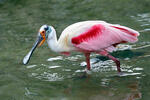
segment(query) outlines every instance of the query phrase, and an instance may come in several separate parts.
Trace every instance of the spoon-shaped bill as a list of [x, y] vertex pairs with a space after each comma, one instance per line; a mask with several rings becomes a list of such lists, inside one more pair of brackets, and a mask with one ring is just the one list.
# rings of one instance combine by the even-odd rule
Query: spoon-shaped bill
[[23, 59], [23, 64], [27, 64], [29, 61], [34, 51], [38, 45], [43, 39], [42, 36], [39, 36], [39, 37], [35, 43], [32, 48], [29, 52]]
[[29, 50], [31, 51], [23, 58], [23, 64], [27, 64], [28, 63], [33, 51]]

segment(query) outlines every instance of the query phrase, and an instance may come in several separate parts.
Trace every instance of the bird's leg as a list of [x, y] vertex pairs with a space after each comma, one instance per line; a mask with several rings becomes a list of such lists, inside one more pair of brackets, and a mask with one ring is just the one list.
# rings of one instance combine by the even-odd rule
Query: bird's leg
[[90, 66], [90, 53], [85, 53], [86, 61], [87, 65], [87, 69], [90, 70], [91, 69]]
[[115, 62], [117, 67], [117, 71], [120, 73], [121, 72], [120, 65], [120, 61], [116, 58], [109, 54], [106, 56], [111, 59]]
[[107, 57], [115, 62], [117, 67], [117, 71], [120, 73], [121, 72], [120, 65], [120, 61], [116, 58], [111, 55], [106, 51], [102, 51], [98, 53], [104, 56], [108, 56]]

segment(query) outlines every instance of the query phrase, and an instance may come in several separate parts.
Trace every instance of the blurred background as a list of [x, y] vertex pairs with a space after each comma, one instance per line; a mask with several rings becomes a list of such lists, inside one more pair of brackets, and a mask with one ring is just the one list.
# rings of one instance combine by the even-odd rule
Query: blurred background
[[[142, 100], [149, 100], [150, 94], [150, 62], [149, 64], [150, 56], [150, 0], [0, 0], [0, 100], [133, 100], [137, 99]], [[133, 44], [124, 44], [119, 46], [117, 51], [111, 54], [118, 58], [121, 62], [121, 68], [125, 74], [122, 76], [118, 76], [114, 62], [104, 57], [92, 53], [91, 59], [92, 67], [92, 74], [88, 77], [82, 77], [83, 72], [86, 66], [85, 59], [83, 55], [79, 53], [74, 53], [69, 57], [67, 57], [51, 52], [46, 43], [35, 51], [28, 65], [23, 65], [22, 62], [23, 57], [28, 53], [36, 39], [37, 33], [42, 24], [52, 25], [56, 29], [58, 37], [63, 29], [69, 25], [79, 21], [83, 21], [86, 20], [103, 20], [110, 23], [123, 25], [130, 27], [140, 32], [141, 34], [137, 43]]]

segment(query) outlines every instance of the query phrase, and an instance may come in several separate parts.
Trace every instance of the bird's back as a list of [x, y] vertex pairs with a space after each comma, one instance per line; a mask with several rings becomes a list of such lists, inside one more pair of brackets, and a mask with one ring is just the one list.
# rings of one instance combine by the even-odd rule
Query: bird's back
[[68, 52], [70, 50], [74, 50], [75, 48], [79, 48], [84, 49], [90, 51], [97, 51], [103, 49], [108, 49], [109, 52], [114, 50], [109, 50], [109, 48], [112, 48], [112, 45], [115, 44], [120, 43], [123, 41], [129, 42], [133, 42], [137, 41], [137, 37], [139, 34], [138, 32], [134, 30], [127, 27], [113, 24], [110, 24], [103, 21], [82, 21], [84, 22], [79, 22], [71, 25], [64, 29], [64, 30], [61, 35], [59, 39], [59, 43], [60, 43], [67, 48], [68, 48]]
[[73, 47], [72, 41], [71, 43], [72, 38], [78, 36], [83, 33], [89, 30], [93, 25], [100, 24], [108, 24], [106, 22], [102, 21], [81, 21], [83, 22], [78, 22], [70, 25], [63, 30], [60, 36], [58, 41], [59, 43], [60, 44], [67, 48], [68, 48], [68, 50], [76, 49]]

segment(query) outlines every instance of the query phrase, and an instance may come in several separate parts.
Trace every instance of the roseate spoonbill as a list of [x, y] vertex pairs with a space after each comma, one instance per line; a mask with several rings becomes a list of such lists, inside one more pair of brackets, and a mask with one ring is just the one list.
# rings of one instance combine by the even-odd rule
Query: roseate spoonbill
[[87, 65], [87, 69], [90, 70], [90, 54], [93, 52], [99, 54], [103, 56], [106, 56], [115, 62], [117, 67], [118, 72], [121, 72], [120, 65], [120, 61], [114, 57], [109, 54], [109, 52], [113, 52], [114, 51], [116, 46], [121, 43], [126, 43], [128, 42], [133, 43], [137, 41], [138, 40], [137, 38], [139, 35], [140, 34], [136, 31], [130, 28], [124, 26], [113, 24], [108, 23], [104, 21], [100, 21], [96, 20], [98, 21], [88, 21], [78, 22], [71, 25], [66, 28], [65, 28], [60, 37], [58, 41], [57, 39], [56, 32], [54, 28], [51, 26], [45, 25], [41, 26], [41, 27], [38, 34], [38, 38], [35, 44], [32, 48], [30, 52], [24, 57], [23, 62], [25, 64], [27, 64], [33, 52], [37, 46], [37, 45], [41, 46], [44, 42], [46, 39], [49, 46], [52, 51], [61, 53], [62, 54], [69, 55], [71, 51], [76, 51], [84, 53], [86, 60]]

